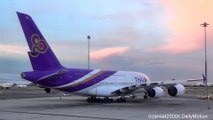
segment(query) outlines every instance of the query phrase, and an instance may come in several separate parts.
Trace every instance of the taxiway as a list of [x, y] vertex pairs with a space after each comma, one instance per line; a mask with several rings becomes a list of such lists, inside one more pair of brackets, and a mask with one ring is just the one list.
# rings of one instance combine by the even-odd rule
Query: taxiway
[[[209, 100], [203, 100], [190, 97], [174, 98], [167, 96], [157, 99], [143, 99], [142, 97], [135, 100], [129, 100], [125, 103], [87, 103], [86, 99], [87, 98], [73, 95], [64, 97], [56, 96], [43, 97], [44, 95], [38, 97], [19, 99], [21, 98], [5, 99], [0, 99], [0, 120], [145, 120], [149, 119], [152, 120], [157, 119], [180, 120], [194, 120], [198, 119], [207, 120], [213, 120], [213, 101]], [[31, 94], [38, 94], [39, 90], [36, 92]], [[190, 116], [193, 117], [198, 117], [190, 119]], [[28, 95], [28, 92], [24, 93]], [[199, 117], [204, 117], [202, 118], [197, 118]]]

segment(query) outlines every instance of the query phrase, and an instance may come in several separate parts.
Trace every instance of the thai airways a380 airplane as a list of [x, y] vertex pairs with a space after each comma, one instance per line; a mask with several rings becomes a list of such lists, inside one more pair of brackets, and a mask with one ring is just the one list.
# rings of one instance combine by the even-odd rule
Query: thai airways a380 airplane
[[108, 102], [113, 101], [107, 97], [121, 96], [117, 101], [122, 102], [126, 101], [125, 96], [132, 95], [137, 91], [142, 89], [145, 94], [144, 98], [151, 97], [160, 97], [164, 95], [163, 87], [167, 87], [169, 96], [179, 96], [184, 95], [185, 91], [185, 87], [181, 84], [172, 83], [156, 82], [151, 82], [147, 75], [140, 73], [136, 72], [120, 71], [104, 70], [96, 69], [85, 69], [67, 68], [62, 66], [55, 55], [43, 36], [32, 19], [29, 15], [23, 13], [17, 12], [17, 14], [29, 46], [30, 51], [28, 53], [30, 60], [32, 65], [33, 71], [30, 71], [21, 73], [21, 77], [34, 83], [45, 87], [45, 91], [48, 93], [51, 89], [55, 89], [66, 92], [71, 92], [79, 95], [88, 96], [87, 102], [96, 102], [101, 99], [97, 99], [96, 97], [104, 97], [104, 100]]

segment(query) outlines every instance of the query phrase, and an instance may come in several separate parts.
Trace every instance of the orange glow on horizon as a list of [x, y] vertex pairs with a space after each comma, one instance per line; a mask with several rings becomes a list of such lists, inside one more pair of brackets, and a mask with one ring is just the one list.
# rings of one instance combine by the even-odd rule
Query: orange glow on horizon
[[26, 54], [26, 50], [27, 51], [25, 47], [23, 47], [15, 45], [8, 45], [0, 44], [0, 52], [12, 54]]
[[209, 22], [210, 26], [208, 27], [207, 28], [207, 36], [209, 44], [208, 48], [209, 47], [213, 47], [212, 42], [213, 44], [213, 38], [210, 34], [213, 30], [211, 26], [211, 22], [213, 21], [213, 17], [211, 12], [213, 11], [213, 1], [211, 0], [195, 0], [191, 1], [175, 0], [164, 0], [164, 2], [162, 2], [162, 5], [165, 6], [166, 13], [166, 17], [165, 20], [168, 28], [170, 32], [170, 36], [167, 39], [165, 44], [156, 48], [151, 49], [151, 51], [158, 51], [166, 53], [176, 54], [181, 53], [188, 53], [192, 52], [197, 51], [203, 48], [204, 42], [203, 28], [199, 25], [205, 22]]
[[127, 47], [114, 47], [112, 48], [106, 48], [94, 51], [91, 52], [91, 59], [95, 60], [99, 60], [104, 59], [111, 56], [122, 54], [128, 51], [130, 49]]

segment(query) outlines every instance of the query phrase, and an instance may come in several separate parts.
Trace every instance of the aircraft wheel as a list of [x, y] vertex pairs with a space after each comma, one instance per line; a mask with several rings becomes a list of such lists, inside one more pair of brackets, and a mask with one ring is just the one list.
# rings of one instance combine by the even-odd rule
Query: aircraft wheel
[[125, 98], [119, 98], [118, 97], [117, 102], [121, 103], [122, 101], [122, 103], [127, 101], [126, 100]]
[[110, 103], [113, 103], [113, 99], [109, 99]]
[[104, 103], [112, 103], [113, 101], [113, 99], [109, 99], [108, 97], [105, 97], [103, 100]]
[[96, 97], [92, 96], [92, 97], [87, 98], [87, 102], [89, 103], [93, 102], [97, 102], [98, 101]]
[[148, 99], [148, 95], [147, 92], [145, 92], [144, 99]]
[[92, 102], [91, 98], [87, 98], [87, 102], [89, 103]]

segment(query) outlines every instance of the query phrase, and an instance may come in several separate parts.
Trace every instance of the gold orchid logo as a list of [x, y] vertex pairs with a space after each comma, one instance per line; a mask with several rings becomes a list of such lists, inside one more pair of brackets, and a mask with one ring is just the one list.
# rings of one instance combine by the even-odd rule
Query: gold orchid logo
[[46, 52], [48, 49], [49, 48], [46, 42], [42, 39], [40, 39], [39, 35], [35, 34], [34, 33], [31, 37], [32, 46], [30, 54], [31, 57], [37, 57], [41, 54], [47, 53]]

